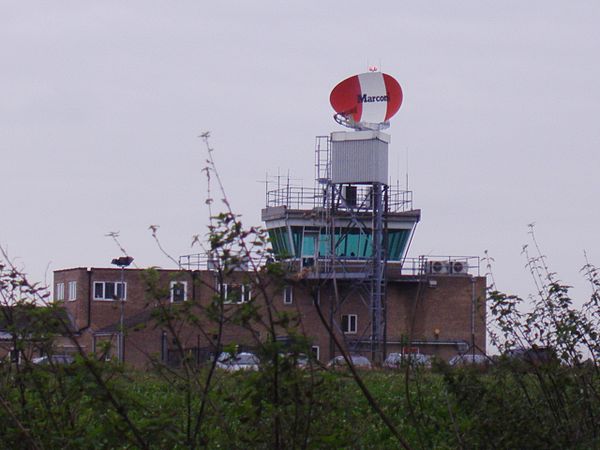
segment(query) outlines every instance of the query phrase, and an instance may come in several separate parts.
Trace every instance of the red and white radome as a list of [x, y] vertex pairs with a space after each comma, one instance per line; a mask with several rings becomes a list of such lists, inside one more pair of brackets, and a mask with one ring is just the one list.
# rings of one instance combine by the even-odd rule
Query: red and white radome
[[400, 108], [403, 97], [402, 89], [397, 81], [389, 75], [379, 72], [368, 72], [350, 77], [336, 85], [330, 95], [330, 102], [334, 110], [339, 114], [358, 123], [378, 124], [387, 122]]

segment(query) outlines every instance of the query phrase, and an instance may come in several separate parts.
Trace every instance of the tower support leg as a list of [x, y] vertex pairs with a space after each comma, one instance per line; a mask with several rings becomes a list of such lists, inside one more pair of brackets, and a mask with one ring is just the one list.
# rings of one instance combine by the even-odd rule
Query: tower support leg
[[384, 231], [384, 212], [383, 185], [380, 183], [373, 183], [372, 188], [373, 215], [372, 232], [372, 271], [370, 279], [371, 297], [370, 305], [371, 321], [371, 347], [372, 359], [374, 363], [379, 365], [383, 363], [383, 357], [385, 344], [384, 340], [385, 322], [384, 306], [385, 286], [385, 266]]

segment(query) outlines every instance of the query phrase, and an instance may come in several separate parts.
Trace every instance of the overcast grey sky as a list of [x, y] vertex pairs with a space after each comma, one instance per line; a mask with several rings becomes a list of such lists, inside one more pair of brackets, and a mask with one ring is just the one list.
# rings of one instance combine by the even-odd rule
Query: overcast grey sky
[[209, 2], [103, 1], [3, 2], [0, 7], [0, 163], [3, 187], [0, 242], [35, 279], [43, 279], [45, 271], [74, 266], [106, 266], [120, 251], [104, 234], [120, 230], [120, 240], [139, 265], [173, 266], [155, 247], [147, 226], [159, 223], [162, 243], [175, 256], [192, 252], [191, 236], [206, 231], [205, 180], [201, 172], [205, 155], [199, 132], [211, 130], [215, 157], [234, 209], [250, 224], [260, 223], [265, 173], [288, 172], [312, 186], [314, 137], [338, 130], [328, 101], [330, 89], [338, 82], [375, 64], [400, 81], [405, 93], [404, 105], [391, 123], [390, 173], [404, 182], [408, 152], [410, 187], [422, 216], [410, 254], [482, 255], [486, 248], [495, 259], [494, 273], [501, 289], [524, 294], [532, 290], [520, 251], [527, 238], [527, 223], [536, 222], [537, 235], [552, 268], [584, 296], [590, 292], [578, 273], [586, 249], [591, 260], [600, 265], [598, 153], [600, 146], [600, 3], [593, 1], [563, 2], [556, 1], [352, 2]]

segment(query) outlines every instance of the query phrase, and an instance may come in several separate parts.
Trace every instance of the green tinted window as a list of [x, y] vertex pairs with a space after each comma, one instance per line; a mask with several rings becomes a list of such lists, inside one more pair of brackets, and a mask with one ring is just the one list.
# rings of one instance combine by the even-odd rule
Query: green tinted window
[[319, 257], [326, 257], [330, 255], [331, 254], [330, 241], [330, 236], [327, 234], [320, 234], [319, 239]]
[[291, 248], [288, 237], [287, 230], [284, 226], [280, 228], [270, 229], [269, 232], [269, 236], [275, 255], [279, 257], [287, 257], [292, 254]]
[[317, 246], [318, 234], [311, 232], [307, 232], [305, 231], [303, 240], [302, 251], [302, 257], [311, 257], [315, 256], [316, 246]]
[[400, 260], [405, 250], [407, 243], [409, 235], [409, 230], [392, 230], [388, 232], [388, 260]]
[[362, 258], [369, 257], [372, 253], [370, 235], [358, 229], [337, 229], [335, 237], [336, 239], [336, 255], [342, 257], [351, 258]]

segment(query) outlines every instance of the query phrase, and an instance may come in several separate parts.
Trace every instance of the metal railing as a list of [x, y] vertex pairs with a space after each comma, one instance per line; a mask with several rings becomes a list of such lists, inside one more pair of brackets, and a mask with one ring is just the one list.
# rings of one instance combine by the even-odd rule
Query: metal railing
[[324, 205], [325, 196], [323, 191], [319, 189], [296, 186], [286, 186], [268, 191], [266, 192], [266, 206], [270, 207], [285, 206], [290, 209], [311, 209]]
[[[480, 276], [480, 257], [472, 256], [421, 256], [416, 258], [406, 258], [401, 261], [387, 261], [386, 270], [388, 278], [407, 276], [417, 277], [429, 275], [443, 276], [447, 275], [456, 276]], [[330, 258], [324, 257], [322, 258], [292, 258], [281, 261], [287, 271], [292, 272], [304, 271], [313, 274], [312, 278], [339, 276], [356, 277], [360, 274], [364, 276], [369, 276], [371, 268], [371, 260], [367, 258]]]
[[[414, 258], [406, 258], [401, 261], [387, 261], [387, 267], [388, 275], [392, 277], [396, 276], [451, 275], [457, 276], [464, 275], [480, 276], [480, 257], [474, 256], [437, 256], [425, 255]], [[326, 258], [292, 258], [280, 261], [288, 271], [295, 272], [303, 270], [319, 275], [350, 274], [369, 273], [369, 259], [351, 258], [337, 258], [333, 259]], [[183, 270], [217, 270], [219, 262], [205, 253], [193, 254], [179, 256], [179, 268]], [[240, 262], [238, 270], [247, 270], [251, 267], [261, 267], [266, 263], [264, 259]]]
[[405, 258], [401, 263], [403, 275], [471, 275], [480, 276], [480, 257], [476, 256], [461, 256], [453, 255], [449, 256], [429, 255], [422, 255], [417, 258]]
[[196, 254], [183, 255], [179, 257], [178, 263], [181, 270], [206, 270], [213, 271], [221, 269], [240, 271], [247, 271], [253, 268], [263, 266], [265, 263], [264, 258], [249, 258], [242, 254], [231, 254], [226, 261], [217, 256], [212, 256], [206, 253], [198, 253]]
[[[300, 210], [305, 209], [322, 208], [326, 207], [328, 203], [327, 192], [326, 188], [311, 188], [299, 186], [292, 186], [290, 185], [273, 189], [266, 192], [266, 207], [272, 207], [285, 206], [289, 209], [295, 209]], [[413, 195], [412, 191], [403, 190], [393, 187], [388, 187], [388, 212], [394, 212], [411, 211], [413, 207]], [[370, 210], [370, 186], [356, 186], [356, 201], [352, 204], [344, 203], [336, 206], [336, 209], [348, 209], [357, 208], [361, 210]]]
[[393, 212], [409, 211], [413, 209], [413, 192], [390, 187], [388, 190], [388, 211]]
[[185, 270], [214, 270], [215, 268], [214, 259], [205, 253], [198, 253], [196, 254], [192, 254], [184, 255], [180, 256], [178, 261], [180, 269]]

